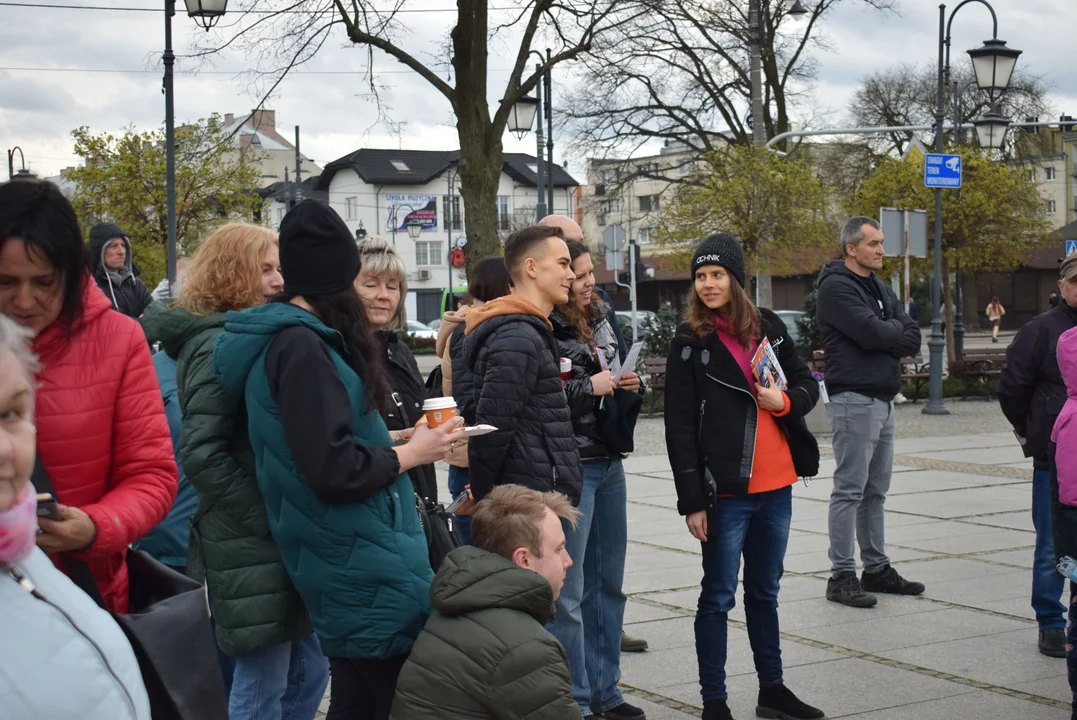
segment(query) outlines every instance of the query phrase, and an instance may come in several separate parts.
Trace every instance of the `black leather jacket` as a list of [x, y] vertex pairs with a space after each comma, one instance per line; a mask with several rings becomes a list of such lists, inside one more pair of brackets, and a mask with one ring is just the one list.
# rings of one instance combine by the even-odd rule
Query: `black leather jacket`
[[[611, 327], [606, 335], [613, 342], [602, 348], [582, 340], [576, 327], [556, 309], [550, 318], [561, 357], [569, 359], [572, 363], [571, 376], [564, 386], [572, 419], [573, 430], [582, 460], [611, 457], [610, 451], [600, 438], [596, 413], [600, 400], [595, 398], [590, 378], [603, 370], [596, 353], [603, 352], [608, 364], [618, 355], [618, 346]], [[610, 327], [607, 319], [603, 318], [597, 326]]]
[[[384, 419], [388, 430], [400, 430], [413, 427], [422, 415], [422, 407], [426, 397], [426, 388], [411, 350], [396, 332], [381, 331], [376, 334], [385, 346], [387, 379], [391, 393]], [[437, 485], [434, 465], [421, 465], [408, 471], [416, 492], [433, 502], [437, 502]]]

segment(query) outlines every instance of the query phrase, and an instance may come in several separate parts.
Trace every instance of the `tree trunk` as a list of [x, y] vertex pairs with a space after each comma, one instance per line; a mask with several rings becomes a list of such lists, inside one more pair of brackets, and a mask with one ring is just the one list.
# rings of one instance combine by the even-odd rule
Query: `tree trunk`
[[952, 287], [948, 259], [944, 252], [941, 259], [942, 265], [942, 289], [943, 317], [945, 325], [945, 335], [947, 364], [955, 362], [954, 345], [954, 316], [952, 300]]
[[466, 223], [467, 244], [465, 248], [467, 275], [481, 259], [503, 254], [497, 224], [497, 195], [503, 164], [503, 148], [500, 133], [494, 137], [487, 97], [487, 47], [488, 27], [487, 4], [484, 0], [458, 0], [458, 23], [451, 33], [454, 55], [452, 60], [457, 80], [453, 102], [460, 145], [459, 179]]

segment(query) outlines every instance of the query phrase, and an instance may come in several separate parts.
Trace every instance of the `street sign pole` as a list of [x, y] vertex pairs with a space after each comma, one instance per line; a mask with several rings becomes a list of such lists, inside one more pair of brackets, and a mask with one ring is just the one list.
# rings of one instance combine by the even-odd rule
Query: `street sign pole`
[[909, 312], [911, 296], [910, 269], [909, 236], [909, 215], [908, 211], [903, 211], [904, 229], [904, 299], [906, 314]]

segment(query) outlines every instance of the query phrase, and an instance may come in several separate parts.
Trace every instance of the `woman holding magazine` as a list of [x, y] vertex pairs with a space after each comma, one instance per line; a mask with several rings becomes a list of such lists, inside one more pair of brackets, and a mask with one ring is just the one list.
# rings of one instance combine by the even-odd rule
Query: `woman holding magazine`
[[[778, 591], [789, 534], [792, 488], [799, 477], [810, 477], [818, 473], [819, 450], [802, 419], [818, 400], [819, 386], [798, 356], [784, 323], [771, 311], [756, 308], [745, 291], [745, 265], [739, 242], [733, 235], [711, 235], [696, 249], [691, 266], [694, 283], [684, 321], [678, 328], [667, 357], [665, 419], [667, 447], [678, 496], [678, 511], [685, 516], [689, 532], [702, 543], [704, 577], [695, 623], [696, 644], [705, 720], [731, 720], [726, 687], [727, 617], [734, 605], [741, 557], [744, 561], [744, 608], [760, 687], [756, 709], [760, 718], [814, 719], [825, 715], [797, 698], [783, 683], [778, 620]], [[756, 351], [769, 342], [780, 367], [764, 367], [764, 376], [775, 374], [780, 382], [760, 384], [752, 369], [760, 369]]]

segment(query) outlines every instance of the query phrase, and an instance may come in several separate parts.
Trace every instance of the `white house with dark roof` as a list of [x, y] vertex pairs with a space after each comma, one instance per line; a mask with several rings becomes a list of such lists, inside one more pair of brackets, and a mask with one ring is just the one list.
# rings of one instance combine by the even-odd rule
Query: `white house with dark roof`
[[[406, 302], [409, 318], [427, 322], [438, 317], [443, 292], [451, 281], [454, 288], [467, 284], [462, 270], [450, 269], [449, 252], [465, 235], [466, 222], [456, 169], [459, 151], [426, 151], [371, 149], [363, 148], [327, 164], [312, 188], [316, 192], [328, 192], [328, 204], [337, 211], [353, 232], [361, 230], [368, 236], [382, 237], [394, 244], [407, 265], [409, 292]], [[534, 223], [536, 200], [536, 159], [526, 154], [505, 153], [498, 195], [499, 228], [503, 238], [513, 230]], [[577, 181], [556, 163], [553, 168], [554, 208], [548, 212], [571, 214], [576, 211]], [[422, 226], [418, 241], [412, 241], [406, 227], [415, 221]]]

